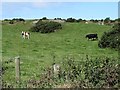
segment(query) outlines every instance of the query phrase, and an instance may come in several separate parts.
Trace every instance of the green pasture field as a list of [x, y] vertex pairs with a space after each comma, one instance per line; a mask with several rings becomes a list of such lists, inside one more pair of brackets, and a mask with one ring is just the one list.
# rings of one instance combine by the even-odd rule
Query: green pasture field
[[[53, 62], [60, 63], [64, 61], [64, 59], [63, 58], [67, 56], [73, 57], [78, 61], [85, 60], [87, 55], [91, 58], [103, 57], [107, 57], [114, 58], [118, 57], [118, 52], [114, 50], [108, 48], [104, 49], [99, 48], [98, 45], [98, 40], [94, 41], [88, 40], [85, 38], [85, 35], [91, 33], [97, 33], [99, 38], [97, 39], [101, 39], [100, 38], [104, 32], [109, 30], [112, 26], [102, 25], [95, 24], [93, 23], [89, 24], [79, 23], [62, 23], [62, 29], [53, 33], [45, 34], [31, 32], [30, 39], [22, 39], [21, 35], [21, 31], [28, 31], [32, 26], [33, 25], [31, 21], [27, 21], [26, 23], [18, 23], [10, 25], [11, 24], [3, 24], [2, 27], [2, 65], [8, 67], [3, 75], [3, 81], [6, 81], [7, 83], [14, 84], [15, 82], [15, 68], [14, 57], [19, 56], [20, 56], [21, 61], [21, 80], [24, 82], [30, 79], [31, 78], [39, 79], [40, 74], [43, 72], [44, 68], [46, 68], [52, 65]], [[7, 61], [10, 63], [5, 63]]]

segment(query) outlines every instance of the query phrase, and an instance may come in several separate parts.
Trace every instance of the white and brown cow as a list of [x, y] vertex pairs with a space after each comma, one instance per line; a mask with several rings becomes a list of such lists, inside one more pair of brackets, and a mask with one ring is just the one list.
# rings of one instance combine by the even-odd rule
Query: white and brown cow
[[22, 34], [22, 38], [27, 39], [25, 38], [30, 39], [30, 33], [28, 32], [21, 31], [23, 32], [20, 34]]

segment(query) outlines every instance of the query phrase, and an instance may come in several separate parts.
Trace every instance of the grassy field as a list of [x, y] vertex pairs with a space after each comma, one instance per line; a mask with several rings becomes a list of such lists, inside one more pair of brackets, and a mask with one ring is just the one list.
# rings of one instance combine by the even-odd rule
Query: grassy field
[[[2, 56], [3, 66], [7, 66], [8, 68], [3, 75], [3, 81], [7, 81], [9, 83], [14, 84], [15, 82], [15, 72], [14, 57], [19, 56], [20, 56], [21, 60], [21, 79], [23, 82], [33, 77], [36, 79], [39, 79], [39, 75], [40, 75], [44, 68], [51, 66], [52, 63], [54, 62], [58, 63], [62, 62], [64, 57], [68, 56], [73, 57], [78, 61], [83, 60], [86, 58], [86, 54], [87, 55], [91, 58], [102, 57], [106, 56], [107, 57], [114, 58], [118, 57], [118, 52], [107, 48], [106, 49], [102, 49], [98, 47], [98, 41], [88, 41], [85, 37], [86, 34], [91, 33], [97, 33], [99, 38], [100, 40], [100, 38], [103, 33], [111, 28], [111, 26], [93, 24], [75, 23], [63, 23], [63, 28], [55, 33], [45, 34], [31, 32], [31, 36], [29, 40], [27, 39], [22, 39], [21, 35], [21, 31], [28, 31], [32, 25], [32, 22], [28, 22], [26, 23], [17, 23], [12, 25], [6, 24], [5, 23], [2, 27]], [[9, 61], [11, 60], [14, 62], [4, 63], [5, 61]]]

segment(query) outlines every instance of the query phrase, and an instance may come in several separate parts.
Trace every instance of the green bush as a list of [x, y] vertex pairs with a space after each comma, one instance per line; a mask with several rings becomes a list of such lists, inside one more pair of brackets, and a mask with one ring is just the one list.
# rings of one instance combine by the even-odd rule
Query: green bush
[[98, 88], [96, 87], [103, 88], [110, 87], [114, 88], [118, 85], [119, 77], [118, 79], [119, 75], [119, 71], [118, 68], [119, 68], [118, 64], [118, 60], [107, 58], [109, 57], [105, 57], [103, 58], [96, 58], [95, 60], [91, 60], [87, 62], [86, 61], [85, 68], [85, 80], [87, 80], [88, 84], [88, 86]]
[[30, 30], [30, 31], [35, 32], [47, 33], [56, 32], [54, 31], [58, 30], [62, 28], [62, 25], [60, 23], [56, 22], [49, 21], [51, 22], [47, 21], [43, 21], [39, 20], [35, 25], [36, 26], [33, 26]]
[[106, 57], [99, 57], [95, 59], [92, 59], [88, 58], [84, 61], [80, 62], [81, 61], [75, 61], [74, 58], [68, 57], [63, 58], [65, 59], [63, 63], [61, 63], [61, 68], [58, 74], [54, 74], [52, 68], [50, 68], [46, 69], [44, 74], [40, 77], [40, 80], [36, 80], [32, 79], [27, 83], [29, 84], [33, 87], [37, 87], [44, 88], [48, 87], [49, 88], [57, 87], [57, 85], [67, 84], [69, 82], [71, 86], [69, 87], [74, 88], [117, 88], [119, 87], [118, 82], [119, 84], [119, 69], [118, 58], [114, 59]]
[[[37, 77], [33, 77], [29, 78], [30, 79], [26, 81], [22, 80], [20, 83], [20, 87], [29, 88], [57, 88], [58, 85], [66, 84], [70, 83], [70, 87], [73, 88], [120, 88], [119, 81], [120, 83], [119, 73], [120, 75], [120, 69], [119, 71], [120, 64], [119, 59], [117, 57], [115, 58], [102, 57], [94, 58], [95, 59], [86, 57], [86, 59], [84, 60], [79, 61], [75, 61], [74, 57], [72, 57], [68, 56], [67, 58], [66, 56], [61, 64], [58, 64], [61, 66], [60, 71], [56, 74], [54, 74], [52, 66], [45, 69], [44, 70], [41, 74], [39, 79], [34, 79]], [[12, 88], [17, 86], [18, 85], [17, 83], [15, 84], [11, 83], [11, 84], [4, 81], [3, 83], [2, 81], [2, 87], [5, 88]], [[4, 67], [3, 70], [7, 69], [8, 68]]]
[[9, 24], [14, 24], [14, 21], [12, 20], [10, 20]]
[[114, 25], [110, 31], [108, 32], [104, 32], [104, 33], [101, 38], [101, 39], [98, 44], [99, 47], [102, 48], [107, 48], [108, 47], [113, 48], [119, 50], [120, 49], [119, 45], [120, 47], [120, 23], [119, 23], [115, 25]]

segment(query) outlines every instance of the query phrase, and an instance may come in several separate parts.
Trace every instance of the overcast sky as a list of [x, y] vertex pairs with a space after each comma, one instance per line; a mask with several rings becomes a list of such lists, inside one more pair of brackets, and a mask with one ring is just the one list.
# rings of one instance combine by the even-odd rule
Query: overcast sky
[[2, 15], [1, 19], [9, 19], [16, 18], [33, 19], [39, 19], [43, 17], [46, 17], [51, 19], [58, 18], [64, 18], [64, 19], [72, 17], [78, 19], [80, 18], [85, 19], [105, 19], [107, 17], [111, 17], [109, 18], [114, 19], [118, 18], [118, 2], [46, 2], [48, 1], [40, 2], [10, 2], [3, 0], [5, 2], [2, 2]]

